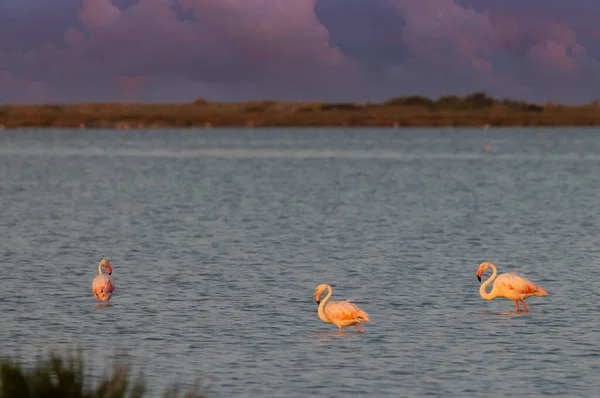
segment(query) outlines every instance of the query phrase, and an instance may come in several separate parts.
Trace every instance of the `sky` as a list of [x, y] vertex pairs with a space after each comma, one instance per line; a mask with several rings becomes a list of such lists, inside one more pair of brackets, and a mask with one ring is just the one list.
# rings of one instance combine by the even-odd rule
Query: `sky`
[[423, 95], [435, 98], [444, 95], [465, 95], [478, 90], [498, 98], [508, 97], [521, 100], [572, 104], [590, 102], [600, 97], [600, 1], [596, 0], [51, 0], [0, 0], [0, 103], [49, 103], [106, 101], [185, 102], [200, 98], [217, 101], [275, 100], [379, 101], [398, 96]]

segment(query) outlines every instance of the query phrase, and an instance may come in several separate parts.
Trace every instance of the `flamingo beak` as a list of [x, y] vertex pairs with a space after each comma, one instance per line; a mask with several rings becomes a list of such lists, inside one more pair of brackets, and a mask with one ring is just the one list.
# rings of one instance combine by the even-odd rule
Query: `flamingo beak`
[[481, 282], [481, 276], [483, 272], [480, 270], [479, 270], [476, 275], [479, 282]]
[[112, 273], [112, 268], [111, 267], [107, 267], [108, 274], [111, 275]]
[[481, 278], [478, 274], [477, 277], [477, 278], [479, 282], [481, 282]]

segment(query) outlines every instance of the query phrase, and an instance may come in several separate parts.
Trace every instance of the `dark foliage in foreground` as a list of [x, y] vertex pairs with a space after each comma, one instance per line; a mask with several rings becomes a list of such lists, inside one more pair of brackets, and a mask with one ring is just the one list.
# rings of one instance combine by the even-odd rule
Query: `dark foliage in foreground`
[[[104, 377], [96, 386], [91, 386], [85, 380], [85, 368], [81, 354], [64, 357], [53, 353], [45, 360], [38, 361], [36, 365], [30, 368], [25, 368], [18, 363], [9, 359], [3, 359], [0, 363], [0, 398], [52, 398], [56, 397], [65, 398], [140, 398], [144, 396], [147, 390], [143, 380], [140, 376], [135, 380], [131, 380], [129, 367], [122, 364], [117, 364], [112, 371], [112, 375]], [[180, 390], [175, 387], [163, 393], [165, 397], [172, 398], [180, 396]], [[188, 392], [183, 397], [190, 398], [200, 398], [205, 396], [197, 392]]]
[[570, 106], [548, 103], [541, 105], [507, 99], [497, 100], [479, 91], [463, 97], [450, 95], [434, 100], [421, 96], [398, 97], [389, 99], [383, 103], [344, 103], [258, 101], [234, 103], [220, 103], [199, 99], [191, 103], [169, 104], [145, 104], [99, 103], [63, 105], [0, 105], [0, 128], [42, 127], [59, 128], [143, 128], [236, 126], [269, 127], [336, 126], [484, 126], [600, 126], [600, 107], [598, 103]]

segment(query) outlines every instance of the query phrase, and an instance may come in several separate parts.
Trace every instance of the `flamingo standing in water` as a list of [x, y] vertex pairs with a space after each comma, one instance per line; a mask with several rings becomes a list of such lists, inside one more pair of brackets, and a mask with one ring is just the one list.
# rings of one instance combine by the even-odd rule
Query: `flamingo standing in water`
[[[330, 285], [326, 284], [321, 284], [316, 287], [315, 301], [319, 304], [318, 311], [318, 315], [321, 320], [326, 323], [332, 323], [338, 326], [340, 334], [342, 331], [342, 327], [354, 325], [360, 332], [364, 331], [356, 324], [370, 321], [368, 314], [355, 305], [350, 302], [350, 300], [338, 301], [339, 302], [334, 301], [327, 303], [332, 294], [332, 289]], [[329, 291], [327, 295], [323, 301], [320, 301], [320, 297], [327, 288]]]
[[[547, 296], [548, 294], [542, 287], [517, 274], [512, 272], [508, 273], [503, 273], [496, 278], [497, 272], [495, 265], [489, 262], [482, 262], [476, 274], [479, 281], [481, 282], [481, 276], [488, 268], [492, 268], [493, 272], [491, 276], [481, 286], [479, 291], [482, 298], [487, 300], [491, 300], [498, 297], [504, 297], [514, 301], [516, 305], [516, 311], [520, 311], [518, 302], [520, 301], [527, 312], [528, 309], [523, 300], [530, 296]], [[487, 294], [486, 287], [495, 279], [491, 292]]]
[[[93, 293], [96, 297], [98, 301], [107, 300], [109, 303], [111, 297], [114, 290], [114, 285], [112, 281], [109, 276], [112, 274], [112, 268], [109, 261], [104, 257], [100, 262], [98, 266], [98, 275], [93, 280], [92, 285]], [[108, 275], [102, 273], [102, 267], [106, 268]]]

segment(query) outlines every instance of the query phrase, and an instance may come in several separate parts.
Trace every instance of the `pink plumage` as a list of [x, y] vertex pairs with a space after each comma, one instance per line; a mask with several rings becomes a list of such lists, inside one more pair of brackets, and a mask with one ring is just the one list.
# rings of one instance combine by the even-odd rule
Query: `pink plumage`
[[[98, 266], [98, 275], [93, 279], [92, 286], [93, 293], [99, 302], [100, 301], [106, 300], [109, 302], [112, 295], [114, 291], [114, 284], [109, 275], [113, 274], [112, 273], [112, 268], [109, 261], [103, 257]], [[108, 275], [102, 273], [102, 268], [106, 268]]]
[[352, 320], [356, 320], [361, 322], [365, 322], [369, 320], [368, 316], [365, 312], [355, 305], [350, 302], [350, 300], [346, 300], [342, 301], [332, 301], [327, 304], [325, 308], [325, 312], [329, 319], [337, 319], [345, 321]]
[[[495, 298], [502, 297], [509, 299], [515, 302], [516, 310], [519, 311], [519, 300], [527, 312], [528, 308], [525, 304], [524, 300], [531, 296], [546, 296], [549, 294], [542, 287], [520, 275], [513, 272], [500, 274], [496, 279], [497, 271], [493, 263], [485, 262], [481, 263], [477, 272], [477, 277], [481, 282], [481, 276], [488, 268], [492, 268], [493, 272], [491, 277], [486, 280], [480, 287], [480, 293], [481, 297], [487, 300], [491, 300]], [[486, 287], [493, 281], [494, 283], [490, 293], [486, 293]]]
[[[342, 328], [348, 326], [355, 326], [360, 332], [364, 332], [358, 325], [358, 323], [365, 323], [370, 321], [368, 314], [357, 306], [348, 300], [327, 302], [332, 294], [332, 289], [330, 285], [322, 284], [316, 287], [315, 301], [319, 304], [318, 315], [321, 320], [327, 323], [332, 323], [338, 326], [340, 334], [342, 332]], [[324, 300], [320, 301], [321, 296], [325, 290], [330, 290]]]
[[494, 286], [500, 287], [511, 294], [521, 295], [521, 300], [532, 295], [543, 296], [547, 295], [547, 292], [541, 287], [535, 283], [515, 273], [509, 272], [511, 273], [504, 273], [500, 275], [495, 279]]

